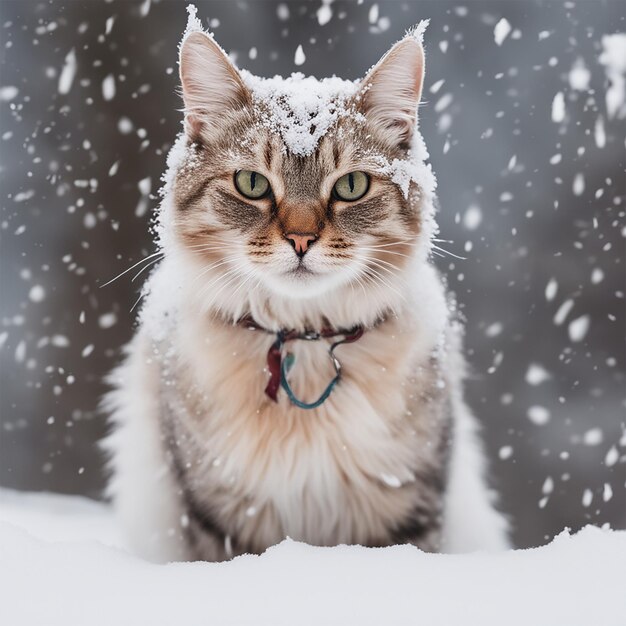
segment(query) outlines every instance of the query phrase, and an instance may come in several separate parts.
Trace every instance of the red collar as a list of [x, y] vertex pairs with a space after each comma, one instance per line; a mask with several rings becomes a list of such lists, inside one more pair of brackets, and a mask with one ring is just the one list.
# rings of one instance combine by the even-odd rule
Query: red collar
[[[314, 330], [306, 330], [302, 332], [292, 329], [282, 329], [278, 331], [272, 331], [261, 326], [248, 314], [239, 320], [237, 324], [251, 330], [260, 331], [276, 336], [276, 339], [267, 352], [267, 364], [270, 377], [264, 393], [275, 402], [279, 402], [277, 396], [280, 386], [284, 388], [292, 403], [302, 408], [315, 408], [323, 403], [341, 377], [341, 365], [334, 353], [334, 349], [341, 344], [354, 342], [361, 338], [364, 333], [363, 325], [357, 325], [349, 329], [336, 329], [329, 327], [325, 327], [318, 331]], [[333, 342], [329, 348], [329, 354], [336, 372], [335, 377], [317, 401], [310, 403], [302, 402], [295, 397], [286, 379], [286, 372], [293, 363], [294, 359], [293, 355], [288, 353], [283, 363], [282, 350], [284, 344], [290, 341], [297, 340], [313, 341], [333, 337], [344, 337], [338, 341]]]

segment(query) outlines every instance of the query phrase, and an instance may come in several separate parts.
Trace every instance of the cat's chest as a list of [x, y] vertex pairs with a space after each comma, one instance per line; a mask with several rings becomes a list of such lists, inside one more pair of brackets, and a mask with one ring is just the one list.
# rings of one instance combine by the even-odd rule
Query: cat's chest
[[[399, 418], [392, 423], [365, 402], [354, 399], [353, 412], [343, 411], [339, 402], [328, 401], [325, 407], [309, 414], [267, 404], [255, 414], [231, 415], [229, 420], [191, 431], [187, 449], [183, 440], [187, 480], [196, 498], [217, 511], [224, 528], [236, 528], [239, 535], [270, 545], [286, 536], [314, 543], [358, 542], [363, 543], [382, 541], [388, 528], [411, 512], [419, 446], [423, 444], [409, 419]], [[211, 421], [211, 414], [206, 414], [206, 422]]]
[[[176, 374], [182, 376], [183, 385], [189, 388], [215, 416], [211, 421], [231, 420], [241, 416], [268, 415], [275, 419], [307, 420], [312, 414], [308, 409], [294, 406], [294, 399], [309, 406], [321, 398], [318, 414], [326, 415], [367, 410], [374, 416], [403, 409], [407, 399], [406, 381], [414, 374], [419, 357], [416, 353], [414, 334], [398, 332], [391, 326], [383, 330], [368, 331], [357, 341], [331, 348], [337, 337], [313, 340], [291, 339], [277, 346], [276, 335], [261, 331], [235, 327], [210, 328], [202, 334], [182, 331], [177, 343], [182, 346]], [[265, 390], [282, 379], [287, 383], [288, 391], [284, 384], [275, 384], [275, 394]]]
[[[186, 370], [191, 391], [186, 394], [182, 454], [186, 454], [187, 476], [198, 496], [229, 512], [228, 517], [244, 533], [249, 528], [251, 537], [265, 536], [269, 544], [282, 534], [312, 542], [369, 540], [382, 534], [392, 518], [402, 517], [410, 509], [418, 448], [424, 444], [423, 434], [415, 423], [413, 395], [407, 388], [406, 346], [382, 351], [375, 342], [342, 346], [336, 351], [343, 365], [341, 380], [321, 407], [309, 411], [292, 405], [282, 388], [275, 403], [263, 392], [269, 377], [266, 360], [269, 341], [252, 332], [243, 335], [247, 341], [208, 341], [202, 364]], [[294, 342], [286, 348], [296, 357], [288, 378], [295, 393], [305, 402], [317, 398], [335, 374], [326, 342]]]

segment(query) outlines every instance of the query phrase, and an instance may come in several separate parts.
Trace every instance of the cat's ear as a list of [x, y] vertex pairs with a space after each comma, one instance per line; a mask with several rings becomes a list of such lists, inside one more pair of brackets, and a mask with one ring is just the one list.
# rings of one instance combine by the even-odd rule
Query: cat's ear
[[250, 102], [250, 93], [244, 84], [238, 71], [225, 53], [213, 39], [203, 32], [196, 31], [189, 34], [181, 45], [179, 62], [185, 117], [185, 129], [192, 139], [211, 135], [211, 131], [223, 124], [228, 117], [227, 113], [241, 108]]
[[378, 128], [390, 144], [396, 146], [408, 146], [414, 131], [417, 118], [417, 109], [421, 95], [424, 76], [424, 53], [421, 41], [421, 33], [414, 32], [409, 34], [390, 49], [361, 81], [359, 108], [369, 121]]

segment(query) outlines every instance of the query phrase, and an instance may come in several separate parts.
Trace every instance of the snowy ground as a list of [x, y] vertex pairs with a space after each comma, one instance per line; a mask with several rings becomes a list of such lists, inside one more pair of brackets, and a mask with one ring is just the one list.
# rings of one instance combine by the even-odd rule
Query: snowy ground
[[428, 555], [406, 545], [377, 550], [358, 547], [316, 548], [288, 540], [259, 556], [242, 556], [226, 564], [180, 563], [153, 566], [122, 550], [107, 506], [79, 498], [46, 494], [24, 494], [0, 489], [0, 623], [7, 626], [32, 625], [196, 625], [340, 625], [461, 624], [492, 625], [624, 625], [626, 621], [626, 596], [622, 588], [626, 548], [626, 532], [605, 531], [589, 527], [572, 537], [565, 532], [545, 547], [494, 555]]

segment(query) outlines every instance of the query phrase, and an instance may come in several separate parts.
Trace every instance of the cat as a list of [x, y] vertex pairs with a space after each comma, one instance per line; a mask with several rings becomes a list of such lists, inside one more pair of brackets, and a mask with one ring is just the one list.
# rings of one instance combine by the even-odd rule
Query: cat
[[462, 328], [455, 315], [454, 304], [431, 260], [436, 184], [416, 122], [424, 77], [423, 23], [406, 34], [360, 81], [293, 76], [262, 79], [236, 68], [191, 10], [178, 58], [184, 106], [184, 129], [170, 153], [156, 231], [162, 259], [146, 284], [138, 331], [129, 345], [124, 363], [110, 376], [114, 387], [106, 401], [113, 429], [104, 443], [112, 469], [108, 490], [133, 550], [151, 560], [225, 560], [243, 553], [259, 553], [287, 537], [317, 545], [357, 544], [379, 547], [408, 542], [426, 551], [457, 552], [508, 548], [508, 520], [497, 510], [485, 477], [485, 463], [475, 420], [463, 400]]

